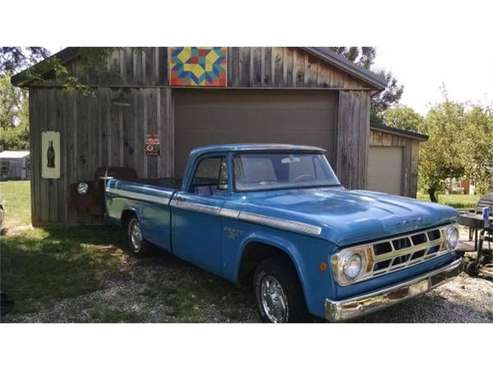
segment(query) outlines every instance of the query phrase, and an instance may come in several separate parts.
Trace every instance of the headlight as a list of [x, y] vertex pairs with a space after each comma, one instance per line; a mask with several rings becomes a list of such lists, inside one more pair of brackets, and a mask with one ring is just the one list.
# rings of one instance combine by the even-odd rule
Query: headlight
[[452, 250], [456, 248], [457, 245], [459, 240], [459, 232], [457, 226], [453, 225], [450, 225], [446, 227], [445, 232], [445, 236], [448, 247], [448, 248]]
[[77, 192], [82, 195], [87, 194], [88, 190], [89, 187], [87, 183], [83, 182], [80, 182], [77, 186]]
[[341, 285], [347, 285], [366, 275], [370, 264], [372, 252], [368, 246], [361, 247], [349, 248], [333, 255], [331, 261], [333, 274], [336, 281]]
[[353, 280], [360, 274], [362, 267], [362, 259], [360, 255], [358, 254], [352, 254], [346, 259], [342, 262], [342, 269], [344, 274], [348, 279], [349, 280]]

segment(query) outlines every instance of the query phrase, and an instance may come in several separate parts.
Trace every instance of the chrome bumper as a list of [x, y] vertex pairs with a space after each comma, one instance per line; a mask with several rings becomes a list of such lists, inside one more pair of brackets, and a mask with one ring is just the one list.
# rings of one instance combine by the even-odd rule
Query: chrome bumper
[[371, 293], [339, 301], [325, 300], [325, 316], [328, 321], [342, 321], [370, 313], [390, 306], [416, 296], [427, 292], [446, 282], [459, 274], [462, 270], [462, 257], [448, 265], [420, 276], [411, 280]]

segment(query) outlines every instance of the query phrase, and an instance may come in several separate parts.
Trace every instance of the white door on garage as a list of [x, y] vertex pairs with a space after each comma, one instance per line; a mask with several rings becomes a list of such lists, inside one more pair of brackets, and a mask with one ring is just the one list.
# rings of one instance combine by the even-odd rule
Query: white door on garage
[[311, 145], [327, 149], [329, 161], [335, 159], [335, 125], [337, 101], [337, 95], [333, 92], [305, 91], [225, 90], [184, 90], [173, 90], [174, 102], [175, 132], [175, 175], [181, 177], [189, 151], [194, 147], [213, 144], [238, 143], [281, 143]]
[[368, 167], [367, 188], [371, 190], [394, 194], [402, 195], [403, 158], [403, 151], [402, 147], [387, 146], [370, 146], [369, 150]]

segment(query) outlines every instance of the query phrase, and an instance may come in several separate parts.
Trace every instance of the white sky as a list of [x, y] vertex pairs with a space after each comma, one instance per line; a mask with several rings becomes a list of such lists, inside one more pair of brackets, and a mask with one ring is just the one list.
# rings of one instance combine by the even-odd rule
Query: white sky
[[377, 50], [375, 62], [375, 67], [391, 70], [400, 83], [404, 85], [404, 92], [400, 102], [411, 107], [420, 113], [425, 114], [430, 104], [443, 101], [441, 87], [444, 83], [450, 99], [460, 101], [487, 104], [493, 107], [493, 48], [486, 46], [482, 48], [472, 47], [468, 45], [458, 45], [454, 47], [446, 45], [428, 44], [408, 46], [404, 43], [391, 46], [377, 46]]

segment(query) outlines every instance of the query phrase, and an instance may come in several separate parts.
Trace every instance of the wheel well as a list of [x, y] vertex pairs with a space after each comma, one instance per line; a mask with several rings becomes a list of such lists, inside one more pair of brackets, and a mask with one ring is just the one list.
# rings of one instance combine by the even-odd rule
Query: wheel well
[[242, 256], [238, 278], [238, 282], [242, 285], [250, 285], [252, 282], [253, 275], [257, 266], [264, 260], [275, 257], [284, 257], [291, 265], [296, 273], [296, 269], [289, 255], [285, 252], [278, 248], [268, 244], [256, 242], [248, 244], [245, 248]]
[[135, 211], [133, 210], [126, 210], [122, 212], [121, 219], [121, 225], [125, 230], [128, 226], [128, 224], [130, 220], [133, 216], [137, 216]]

